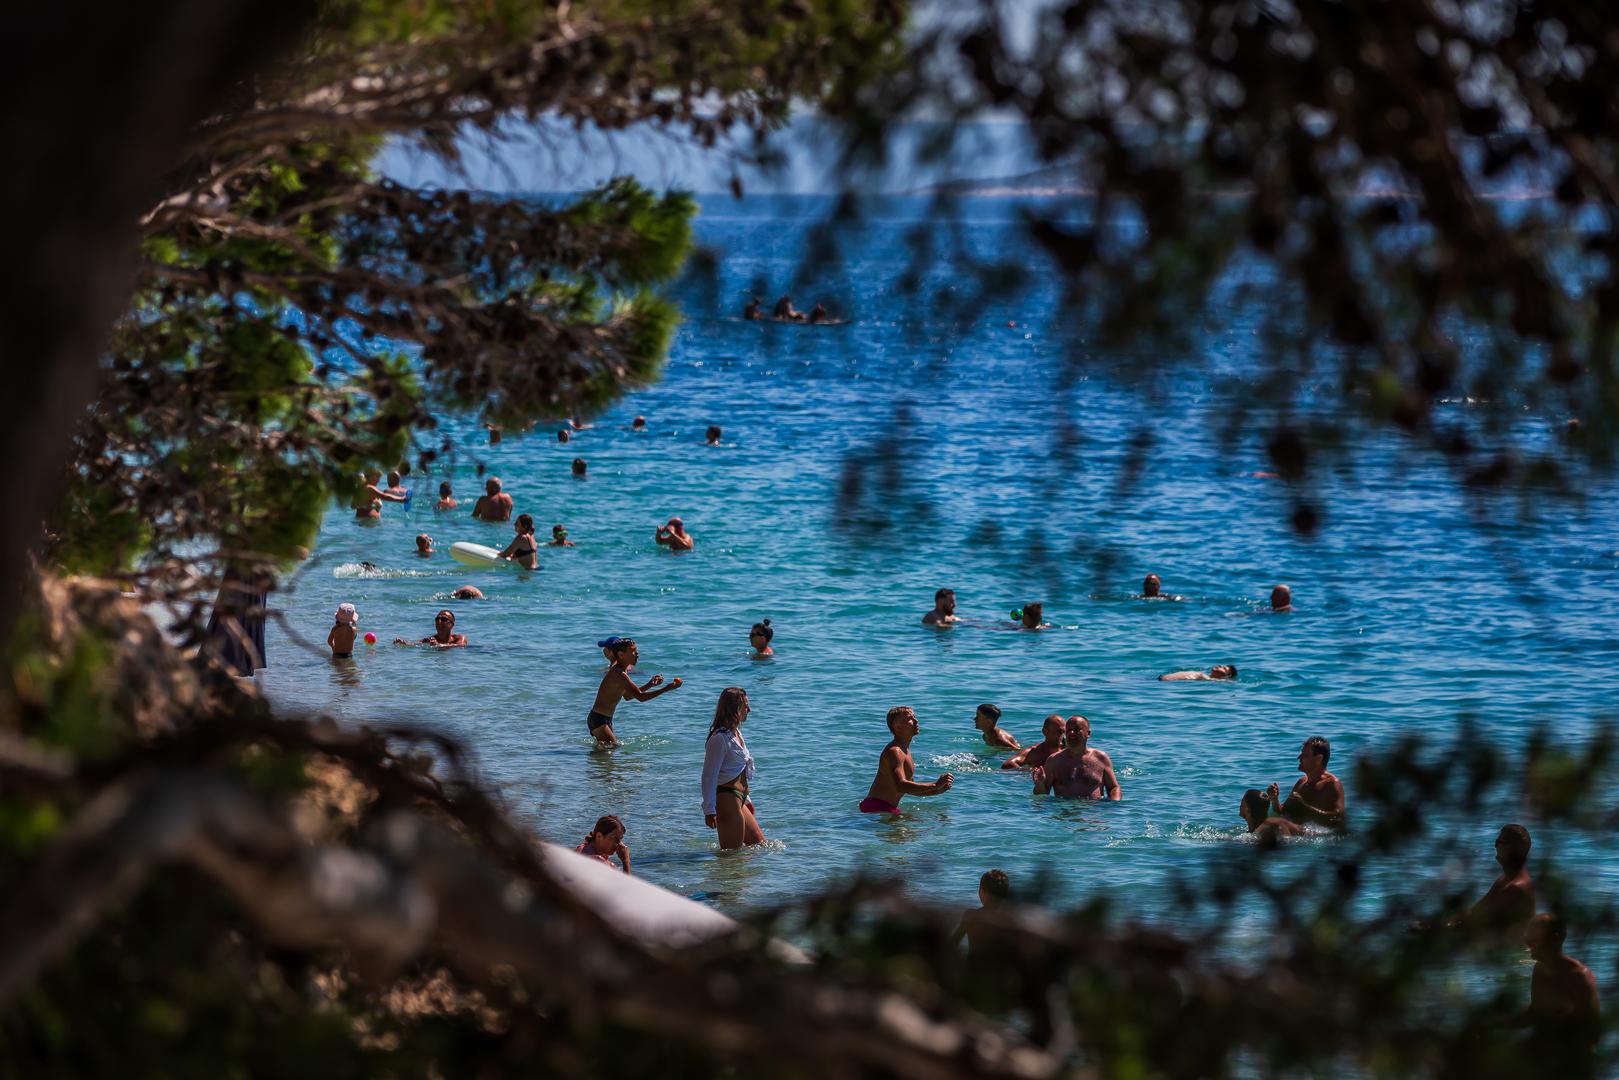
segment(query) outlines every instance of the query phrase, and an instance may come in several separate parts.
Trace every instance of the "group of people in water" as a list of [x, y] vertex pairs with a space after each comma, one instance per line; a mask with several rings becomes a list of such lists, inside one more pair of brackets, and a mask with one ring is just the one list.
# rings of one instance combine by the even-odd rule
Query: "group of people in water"
[[[832, 317], [823, 303], [816, 303], [808, 313], [794, 308], [791, 295], [783, 295], [775, 304], [769, 316], [770, 320], [784, 322], [797, 322], [817, 324], [831, 322]], [[743, 308], [742, 319], [749, 321], [760, 321], [765, 319], [761, 297], [753, 296]]]

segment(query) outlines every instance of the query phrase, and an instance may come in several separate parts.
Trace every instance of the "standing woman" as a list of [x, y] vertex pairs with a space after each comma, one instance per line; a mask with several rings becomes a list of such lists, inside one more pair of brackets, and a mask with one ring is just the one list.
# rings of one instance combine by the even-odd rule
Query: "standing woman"
[[765, 842], [749, 796], [749, 784], [754, 771], [754, 762], [739, 731], [751, 708], [743, 688], [731, 687], [722, 691], [716, 709], [715, 717], [706, 741], [702, 783], [703, 808], [706, 826], [717, 829], [720, 849], [727, 850]]

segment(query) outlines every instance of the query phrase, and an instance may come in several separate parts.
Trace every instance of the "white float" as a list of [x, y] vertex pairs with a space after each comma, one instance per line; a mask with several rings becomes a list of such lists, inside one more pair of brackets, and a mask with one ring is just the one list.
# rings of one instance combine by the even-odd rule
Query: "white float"
[[470, 542], [463, 541], [453, 543], [449, 550], [451, 557], [462, 564], [473, 567], [486, 568], [500, 565], [504, 560], [499, 559], [499, 550], [488, 546]]

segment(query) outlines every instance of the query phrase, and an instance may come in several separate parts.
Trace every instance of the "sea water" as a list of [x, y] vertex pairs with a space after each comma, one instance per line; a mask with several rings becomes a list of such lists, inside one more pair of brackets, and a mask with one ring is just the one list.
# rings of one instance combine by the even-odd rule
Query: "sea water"
[[[889, 201], [811, 276], [804, 272], [805, 234], [828, 203], [793, 199], [707, 200], [696, 229], [714, 264], [676, 290], [686, 314], [664, 373], [559, 443], [554, 423], [490, 446], [470, 418], [448, 423], [462, 448], [438, 473], [411, 476], [415, 501], [369, 524], [334, 506], [311, 556], [274, 598], [266, 687], [280, 707], [445, 730], [471, 747], [479, 774], [538, 835], [576, 845], [601, 813], [623, 818], [636, 874], [734, 914], [787, 902], [861, 872], [903, 879], [915, 895], [944, 904], [971, 905], [981, 871], [1000, 866], [1018, 888], [1043, 879], [1055, 904], [1107, 896], [1130, 915], [1177, 917], [1166, 884], [1199, 878], [1246, 850], [1236, 805], [1245, 788], [1293, 783], [1301, 740], [1326, 735], [1354, 817], [1357, 763], [1411, 735], [1444, 745], [1464, 724], [1509, 754], [1540, 724], [1571, 743], [1594, 730], [1613, 701], [1619, 545], [1610, 483], [1577, 502], [1471, 502], [1453, 474], [1395, 436], [1361, 438], [1354, 468], [1326, 469], [1313, 490], [1325, 517], [1315, 537], [1298, 536], [1259, 437], [1225, 438], [1229, 410], [1251, 402], [1264, 311], [1233, 299], [1216, 312], [1195, 353], [1143, 381], [1054, 319], [1055, 296], [1040, 287], [974, 309], [968, 271], [941, 258], [920, 279], [923, 297], [961, 298], [961, 318], [944, 322], [903, 288], [917, 236], [963, 236], [978, 255], [1017, 259], [1028, 248], [1007, 202], [970, 199], [954, 226], [930, 221], [924, 200]], [[1363, 902], [1416, 880], [1488, 882], [1497, 827], [1521, 819], [1535, 832], [1535, 860], [1599, 894], [1619, 886], [1619, 860], [1605, 840], [1540, 826], [1511, 798], [1473, 822], [1431, 806], [1448, 839], [1367, 869]], [[1117, 767], [1125, 800], [1101, 805], [1033, 796], [1026, 774], [1003, 772], [971, 724], [979, 702], [999, 704], [1004, 726], [1029, 745], [1047, 713], [1084, 714]], [[733, 684], [753, 703], [744, 734], [758, 764], [752, 791], [767, 847], [722, 855], [703, 819], [698, 775], [718, 693]], [[466, 569], [447, 556], [457, 539], [504, 547], [513, 527], [470, 520], [483, 466], [548, 537], [561, 522], [577, 547], [541, 550], [540, 572]], [[956, 774], [947, 795], [905, 799], [903, 819], [857, 814], [888, 736], [883, 717], [894, 704], [916, 708], [918, 777]], [[641, 651], [637, 676], [681, 677], [681, 689], [617, 709], [618, 750], [596, 749], [585, 721], [605, 665], [596, 640], [633, 635]], [[822, 297], [850, 323], [826, 328], [743, 322], [736, 315], [754, 290], [770, 305], [784, 291], [804, 310]], [[337, 604], [348, 601], [382, 643], [335, 663], [322, 644]], [[430, 634], [439, 608], [451, 607], [471, 647], [445, 652], [389, 644]], [[964, 625], [942, 633], [919, 624], [939, 586], [955, 588]], [[653, 544], [654, 527], [677, 513], [697, 540], [695, 553], [674, 555]], [[1157, 674], [1222, 663], [1240, 668], [1236, 683], [1158, 683]], [[1317, 838], [1278, 857], [1330, 867], [1338, 841]], [[1050, 632], [1014, 632], [1009, 611], [1042, 600]], [[774, 658], [750, 658], [748, 628], [768, 616], [776, 632]], [[1277, 582], [1293, 586], [1295, 614], [1264, 612]], [[1178, 602], [1133, 600], [1151, 570]], [[461, 508], [434, 514], [437, 484], [450, 478]], [[1338, 392], [1323, 374], [1318, 409], [1331, 417]], [[488, 599], [451, 602], [450, 591], [470, 582]], [[419, 559], [412, 538], [432, 535], [439, 553]], [[722, 446], [703, 445], [707, 425], [723, 426]]]

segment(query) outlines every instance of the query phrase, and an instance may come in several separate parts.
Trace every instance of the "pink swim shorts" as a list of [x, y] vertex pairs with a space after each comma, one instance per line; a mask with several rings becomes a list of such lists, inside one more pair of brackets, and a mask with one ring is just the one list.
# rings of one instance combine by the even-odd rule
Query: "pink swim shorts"
[[890, 813], [899, 814], [898, 807], [879, 799], [868, 797], [859, 804], [860, 813]]

